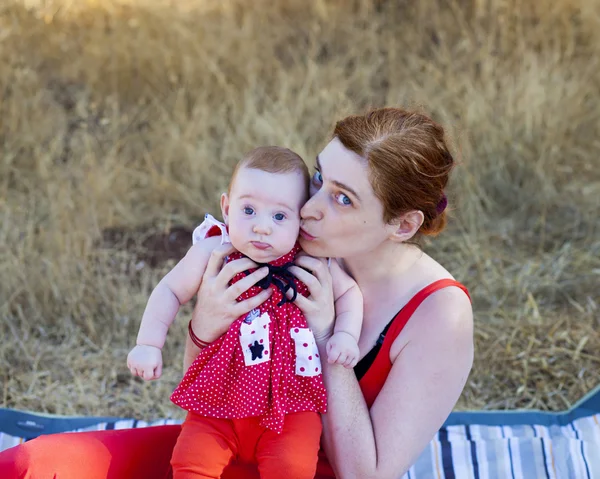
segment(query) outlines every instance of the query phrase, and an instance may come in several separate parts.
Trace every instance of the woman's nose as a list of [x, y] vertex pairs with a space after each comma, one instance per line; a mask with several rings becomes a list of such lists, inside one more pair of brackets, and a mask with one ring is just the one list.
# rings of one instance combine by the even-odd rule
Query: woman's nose
[[315, 220], [317, 221], [323, 219], [323, 214], [321, 194], [321, 190], [317, 190], [308, 200], [301, 209], [300, 214], [302, 220]]

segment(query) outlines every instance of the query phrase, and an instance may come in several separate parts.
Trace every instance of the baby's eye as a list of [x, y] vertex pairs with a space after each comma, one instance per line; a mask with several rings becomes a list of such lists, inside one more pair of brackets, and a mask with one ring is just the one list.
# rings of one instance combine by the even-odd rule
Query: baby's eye
[[252, 215], [254, 213], [254, 209], [251, 207], [244, 207], [243, 212], [247, 215]]
[[278, 221], [281, 221], [285, 219], [286, 218], [285, 214], [281, 213], [278, 213], [274, 215], [274, 219]]
[[314, 184], [318, 185], [322, 184], [323, 180], [321, 173], [317, 169], [313, 175], [313, 176], [312, 180]]
[[344, 206], [348, 206], [352, 205], [352, 202], [348, 196], [342, 193], [338, 193], [335, 197], [337, 203]]

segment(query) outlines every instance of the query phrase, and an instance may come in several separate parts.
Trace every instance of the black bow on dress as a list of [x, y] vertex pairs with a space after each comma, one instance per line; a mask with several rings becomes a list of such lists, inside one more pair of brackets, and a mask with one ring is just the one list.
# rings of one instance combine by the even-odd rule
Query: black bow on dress
[[[280, 266], [276, 266], [266, 263], [258, 263], [258, 268], [264, 267], [268, 267], [269, 272], [267, 276], [255, 284], [263, 289], [267, 289], [273, 284], [279, 289], [282, 294], [282, 299], [276, 306], [280, 306], [288, 302], [294, 302], [297, 296], [297, 289], [294, 275], [287, 269], [295, 264], [291, 262]], [[292, 291], [292, 298], [288, 299], [286, 295], [287, 291], [291, 289]]]

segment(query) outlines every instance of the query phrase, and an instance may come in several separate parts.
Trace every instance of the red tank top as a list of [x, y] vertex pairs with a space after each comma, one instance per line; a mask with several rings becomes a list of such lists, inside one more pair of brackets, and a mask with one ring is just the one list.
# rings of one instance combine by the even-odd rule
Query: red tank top
[[[390, 359], [390, 348], [413, 314], [423, 301], [433, 293], [444, 288], [454, 286], [460, 288], [470, 298], [467, 288], [455, 280], [449, 279], [441, 279], [430, 284], [422, 289], [410, 299], [406, 305], [399, 311], [393, 319], [384, 339], [380, 350], [369, 368], [359, 382], [364, 397], [368, 407], [371, 407], [382, 388], [392, 367]], [[334, 479], [335, 475], [324, 454], [321, 450], [315, 479]]]
[[375, 359], [372, 365], [361, 379], [359, 383], [369, 409], [371, 407], [385, 382], [392, 366], [390, 359], [390, 350], [391, 346], [421, 303], [431, 294], [441, 289], [452, 286], [462, 289], [470, 298], [467, 288], [463, 285], [452, 279], [442, 279], [430, 284], [421, 290], [414, 296], [407, 303], [394, 318], [388, 331], [384, 339], [382, 346]]

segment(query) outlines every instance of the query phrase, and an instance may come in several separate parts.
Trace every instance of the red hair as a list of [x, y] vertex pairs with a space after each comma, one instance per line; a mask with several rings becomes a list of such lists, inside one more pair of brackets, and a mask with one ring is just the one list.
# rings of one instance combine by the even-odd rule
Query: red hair
[[362, 115], [347, 117], [336, 124], [333, 135], [339, 139], [345, 147], [367, 160], [371, 185], [377, 198], [383, 203], [383, 219], [387, 224], [410, 210], [420, 210], [424, 216], [424, 221], [418, 232], [425, 235], [436, 235], [443, 230], [447, 222], [445, 189], [454, 163], [453, 158], [447, 146], [443, 128], [426, 115], [397, 108], [379, 108]]

